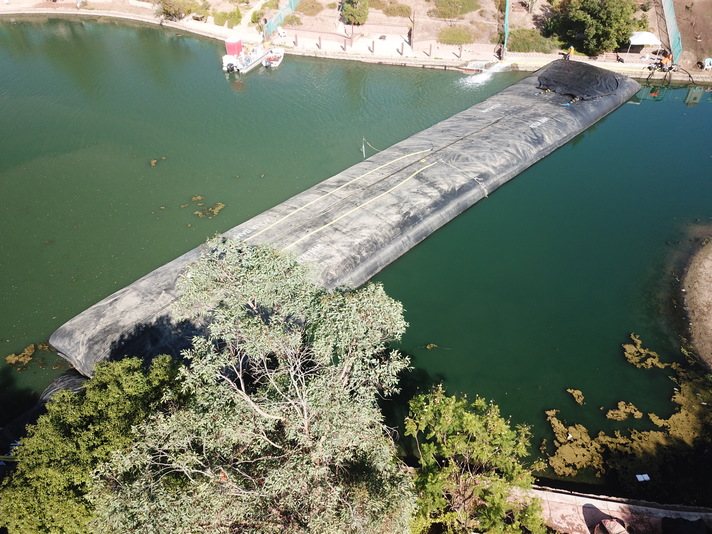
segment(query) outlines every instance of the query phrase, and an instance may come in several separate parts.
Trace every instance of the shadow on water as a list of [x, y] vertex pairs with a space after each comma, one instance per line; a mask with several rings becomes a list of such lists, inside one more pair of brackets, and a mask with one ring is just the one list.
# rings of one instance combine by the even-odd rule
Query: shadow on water
[[[0, 416], [0, 455], [6, 454], [9, 450], [11, 443], [25, 435], [25, 425], [34, 422], [41, 412], [37, 407], [38, 395], [29, 388], [19, 388], [13, 375], [17, 372], [12, 366], [0, 367], [0, 405], [2, 409]], [[6, 466], [0, 466], [0, 479], [2, 479]]]
[[3, 409], [0, 413], [0, 427], [3, 427], [18, 415], [32, 407], [38, 401], [38, 395], [29, 388], [24, 387], [19, 387], [15, 378], [17, 371], [14, 367], [8, 365], [0, 367], [0, 405]]
[[386, 399], [380, 399], [379, 403], [387, 426], [397, 431], [395, 438], [400, 450], [400, 454], [406, 463], [412, 464], [416, 457], [413, 439], [404, 435], [404, 423], [409, 411], [409, 402], [415, 395], [427, 393], [437, 384], [444, 383], [445, 377], [441, 375], [433, 375], [417, 364], [415, 355], [407, 354], [410, 358], [412, 369], [402, 374], [399, 381], [400, 392]]
[[113, 342], [110, 347], [110, 360], [114, 361], [133, 356], [149, 361], [157, 356], [165, 354], [177, 359], [181, 357], [181, 352], [192, 347], [192, 339], [197, 336], [207, 336], [205, 325], [196, 324], [188, 320], [175, 322], [167, 315], [158, 317], [153, 323], [142, 323], [135, 325], [131, 331], [121, 335], [119, 339]]

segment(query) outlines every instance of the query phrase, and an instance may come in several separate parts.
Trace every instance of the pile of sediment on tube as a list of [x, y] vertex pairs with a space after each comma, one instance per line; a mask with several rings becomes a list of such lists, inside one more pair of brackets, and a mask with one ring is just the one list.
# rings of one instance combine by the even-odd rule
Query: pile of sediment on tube
[[[631, 79], [578, 61], [555, 61], [498, 94], [395, 145], [326, 180], [224, 233], [224, 237], [252, 244], [265, 243], [295, 255], [300, 262], [312, 264], [314, 280], [326, 288], [361, 285], [449, 221], [620, 106], [636, 93], [640, 85]], [[113, 294], [68, 321], [51, 336], [49, 343], [81, 373], [91, 376], [95, 362], [130, 355], [147, 357], [164, 353], [177, 355], [201, 329], [190, 321], [176, 322], [171, 316], [171, 307], [177, 296], [176, 282], [184, 268], [200, 256], [203, 247], [197, 247]]]

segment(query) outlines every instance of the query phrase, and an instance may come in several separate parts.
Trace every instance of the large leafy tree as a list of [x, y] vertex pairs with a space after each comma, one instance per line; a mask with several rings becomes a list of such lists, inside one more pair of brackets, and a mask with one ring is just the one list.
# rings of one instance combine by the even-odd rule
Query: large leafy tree
[[417, 396], [410, 401], [410, 415], [406, 420], [406, 435], [415, 438], [420, 465], [416, 477], [416, 486], [419, 496], [419, 507], [413, 531], [418, 532], [443, 532], [453, 533], [488, 532], [545, 532], [538, 503], [525, 494], [534, 481], [531, 471], [522, 461], [528, 455], [529, 437], [528, 428], [520, 426], [513, 429], [506, 420], [501, 417], [497, 406], [478, 397], [471, 403], [466, 399], [447, 395], [440, 385], [430, 393]]
[[603, 52], [615, 50], [626, 44], [633, 30], [637, 27], [634, 19], [635, 7], [632, 0], [564, 0], [555, 5], [556, 15], [552, 20], [550, 29], [568, 43], [577, 45], [583, 52], [589, 55], [597, 55]]
[[164, 393], [175, 385], [177, 366], [168, 356], [155, 359], [147, 370], [139, 359], [130, 359], [97, 365], [94, 377], [86, 382], [84, 390], [74, 393], [65, 390], [57, 393], [47, 405], [47, 413], [41, 416], [35, 425], [29, 427], [27, 436], [16, 449], [17, 465], [13, 473], [5, 479], [0, 490], [0, 526], [6, 527], [10, 533], [79, 533], [87, 531], [87, 522], [92, 516], [93, 507], [86, 497], [91, 483], [91, 471], [108, 459], [113, 451], [130, 447], [135, 436], [131, 428], [144, 420], [159, 403]]
[[368, 17], [369, 7], [368, 0], [344, 0], [343, 4], [342, 17], [347, 24], [356, 25], [361, 25], [365, 23]]
[[175, 409], [157, 414], [142, 428], [143, 436], [129, 452], [117, 454], [100, 472], [94, 497], [100, 517], [94, 525], [99, 532], [300, 532], [323, 533], [348, 532], [380, 533], [406, 531], [415, 505], [410, 478], [395, 458], [395, 450], [375, 400], [396, 390], [397, 374], [408, 366], [407, 358], [386, 349], [389, 341], [399, 338], [406, 326], [400, 304], [387, 297], [380, 285], [369, 285], [359, 290], [326, 291], [310, 281], [308, 268], [267, 247], [217, 239], [208, 243], [208, 251], [183, 277], [180, 312], [187, 317], [202, 316], [210, 327], [206, 339], [195, 338], [183, 379], [192, 400]]

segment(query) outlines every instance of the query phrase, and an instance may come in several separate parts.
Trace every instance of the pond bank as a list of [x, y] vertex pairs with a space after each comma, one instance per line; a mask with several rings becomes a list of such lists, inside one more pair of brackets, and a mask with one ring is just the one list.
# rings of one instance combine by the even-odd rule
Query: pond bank
[[712, 368], [712, 238], [708, 238], [700, 249], [693, 257], [684, 277], [682, 290], [685, 298], [685, 305], [690, 321], [690, 328], [694, 350], [702, 361], [706, 364], [708, 368]]

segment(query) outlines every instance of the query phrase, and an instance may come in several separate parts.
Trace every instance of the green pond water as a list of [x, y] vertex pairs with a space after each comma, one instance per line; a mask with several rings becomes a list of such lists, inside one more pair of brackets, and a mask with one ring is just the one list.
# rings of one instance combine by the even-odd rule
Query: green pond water
[[[524, 77], [522, 73], [499, 73], [470, 77], [451, 72], [382, 66], [289, 56], [277, 71], [257, 70], [243, 77], [226, 77], [220, 70], [222, 43], [155, 28], [103, 21], [0, 19], [0, 292], [0, 354], [18, 353], [29, 344], [45, 341], [54, 330], [77, 313], [222, 230], [226, 230], [361, 160], [363, 145], [368, 156], [478, 102]], [[689, 106], [689, 88], [661, 90], [653, 100], [647, 87], [633, 100], [465, 213], [378, 275], [390, 295], [404, 303], [410, 327], [400, 348], [413, 355], [416, 371], [405, 380], [408, 390], [444, 381], [449, 391], [492, 398], [513, 422], [532, 424], [536, 441], [548, 434], [543, 410], [554, 408], [594, 429], [623, 427], [605, 419], [599, 407], [613, 408], [620, 399], [634, 402], [643, 412], [669, 413], [672, 384], [663, 372], [635, 370], [624, 361], [620, 347], [632, 331], [641, 335], [646, 345], [672, 359], [679, 359], [677, 335], [668, 311], [676, 259], [712, 218], [712, 107], [709, 92], [693, 93], [699, 104]], [[0, 415], [5, 421], [31, 403], [61, 369], [56, 357], [47, 354], [20, 371], [0, 360]], [[579, 408], [565, 389], [582, 389], [588, 405]], [[199, 217], [218, 202], [226, 205], [216, 217]]]

